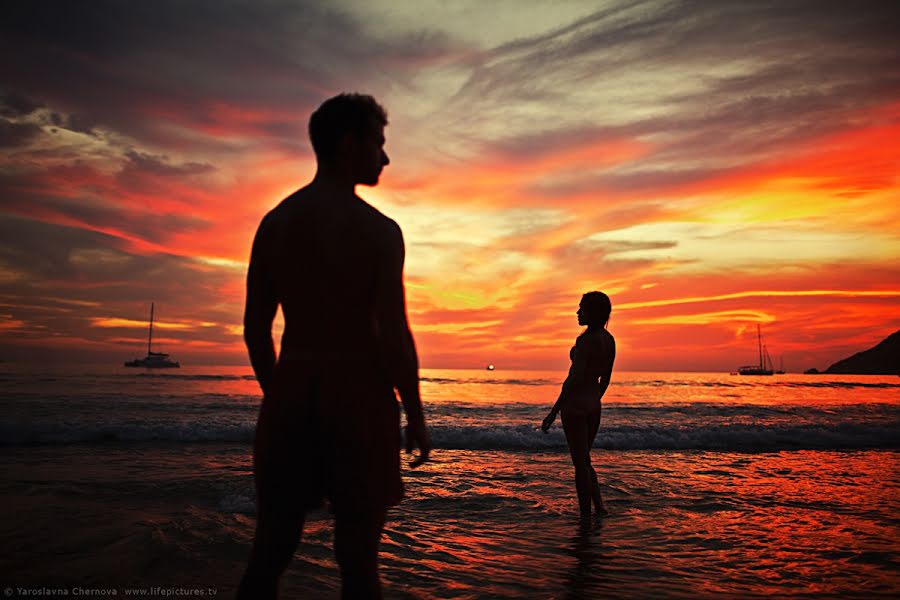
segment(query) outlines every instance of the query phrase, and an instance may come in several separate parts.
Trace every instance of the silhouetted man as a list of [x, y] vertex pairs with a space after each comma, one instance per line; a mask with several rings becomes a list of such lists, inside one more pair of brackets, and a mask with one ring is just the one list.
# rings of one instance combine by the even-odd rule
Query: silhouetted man
[[[254, 371], [264, 395], [256, 431], [254, 465], [258, 512], [255, 538], [249, 563], [237, 596], [242, 599], [276, 598], [277, 581], [287, 566], [300, 539], [306, 511], [329, 499], [335, 518], [335, 552], [342, 576], [343, 598], [379, 598], [381, 594], [377, 569], [378, 547], [387, 509], [401, 500], [399, 411], [394, 390], [398, 390], [407, 417], [406, 436], [408, 453], [417, 445], [421, 452], [412, 467], [427, 461], [431, 445], [420, 402], [417, 354], [407, 320], [403, 284], [404, 246], [400, 227], [355, 194], [356, 184], [375, 185], [389, 160], [383, 148], [386, 112], [370, 95], [343, 94], [325, 101], [310, 117], [309, 132], [318, 165], [313, 182], [288, 197], [262, 219], [254, 241], [248, 274], [244, 333]], [[286, 321], [280, 355], [276, 363], [271, 327], [279, 303]]]

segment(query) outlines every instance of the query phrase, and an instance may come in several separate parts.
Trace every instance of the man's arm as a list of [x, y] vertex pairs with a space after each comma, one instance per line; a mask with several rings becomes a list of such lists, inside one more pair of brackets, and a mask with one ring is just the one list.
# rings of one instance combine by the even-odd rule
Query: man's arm
[[382, 255], [376, 280], [375, 303], [375, 314], [377, 322], [380, 350], [390, 382], [397, 389], [407, 417], [407, 450], [411, 451], [410, 443], [416, 443], [422, 452], [420, 459], [427, 458], [430, 447], [420, 396], [417, 353], [407, 317], [403, 279], [403, 269], [405, 254], [402, 233], [398, 225], [391, 220], [386, 241], [386, 252]]
[[257, 379], [264, 395], [269, 391], [276, 360], [276, 356], [272, 334], [272, 325], [277, 309], [278, 303], [275, 296], [274, 287], [265, 258], [266, 253], [263, 248], [267, 242], [265, 234], [265, 218], [257, 231], [253, 244], [247, 278], [247, 292], [244, 319], [244, 339], [248, 349], [251, 363]]

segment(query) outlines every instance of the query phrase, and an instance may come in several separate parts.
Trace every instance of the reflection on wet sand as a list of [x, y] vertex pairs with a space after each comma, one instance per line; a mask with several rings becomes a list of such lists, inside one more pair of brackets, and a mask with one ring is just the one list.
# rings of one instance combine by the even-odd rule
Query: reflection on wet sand
[[572, 600], [587, 598], [601, 586], [604, 579], [603, 565], [609, 560], [602, 543], [602, 531], [604, 523], [604, 518], [595, 516], [588, 519], [579, 519], [569, 543], [568, 553], [575, 561], [568, 575], [565, 587], [566, 591], [564, 598]]

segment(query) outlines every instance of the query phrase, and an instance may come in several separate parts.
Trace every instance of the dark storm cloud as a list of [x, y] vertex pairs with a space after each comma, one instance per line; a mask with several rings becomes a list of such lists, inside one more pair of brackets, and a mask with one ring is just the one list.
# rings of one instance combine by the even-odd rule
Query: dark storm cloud
[[49, 120], [52, 125], [56, 127], [66, 129], [75, 132], [90, 135], [96, 135], [95, 128], [98, 124], [98, 121], [84, 117], [79, 115], [63, 114], [56, 112], [52, 112], [49, 116]]
[[[3, 44], [8, 55], [14, 49], [21, 60], [4, 62], [3, 76], [8, 85], [16, 86], [66, 112], [78, 113], [118, 131], [155, 142], [165, 142], [165, 137], [155, 131], [154, 112], [159, 120], [212, 122], [207, 109], [210, 102], [235, 102], [264, 91], [256, 85], [247, 85], [247, 79], [266, 80], [265, 74], [280, 67], [289, 71], [299, 84], [308, 75], [300, 65], [290, 65], [267, 48], [264, 35], [273, 30], [261, 26], [257, 43], [246, 35], [265, 12], [225, 4], [217, 11], [207, 3], [132, 3], [103, 1], [85, 4], [66, 2], [17, 3], [4, 20]], [[273, 8], [270, 15], [275, 26], [285, 16]], [[254, 70], [254, 59], [266, 63], [262, 73]], [[291, 85], [293, 93], [303, 90], [300, 85]]]
[[39, 125], [32, 123], [21, 123], [11, 122], [4, 119], [0, 119], [0, 148], [12, 148], [26, 145], [39, 136], [42, 130]]
[[8, 93], [0, 94], [0, 116], [9, 117], [9, 118], [27, 116], [44, 105], [26, 96], [14, 92]]
[[375, 39], [365, 33], [363, 24], [323, 2], [289, 2], [181, 1], [133, 2], [106, 0], [78, 3], [62, 0], [18, 3], [6, 7], [0, 30], [0, 50], [17, 60], [3, 61], [0, 72], [7, 86], [63, 112], [81, 115], [87, 122], [100, 124], [148, 143], [166, 146], [173, 134], [158, 127], [169, 120], [190, 127], [225, 130], [240, 127], [244, 112], [252, 115], [253, 132], [261, 136], [296, 137], [295, 115], [304, 115], [327, 95], [377, 79], [380, 64], [413, 64], [434, 59], [449, 43], [439, 35], [410, 35], [387, 40]]
[[53, 111], [36, 114], [34, 113], [45, 106], [24, 96], [11, 95], [0, 98], [0, 147], [11, 148], [20, 147], [24, 150], [40, 136], [48, 131], [55, 134], [59, 128], [100, 138], [95, 130], [97, 122], [77, 115], [63, 114]]
[[123, 177], [140, 172], [163, 176], [178, 176], [202, 174], [216, 170], [213, 166], [207, 163], [191, 162], [180, 164], [173, 164], [168, 156], [145, 153], [134, 150], [130, 150], [125, 153], [128, 162], [121, 173]]

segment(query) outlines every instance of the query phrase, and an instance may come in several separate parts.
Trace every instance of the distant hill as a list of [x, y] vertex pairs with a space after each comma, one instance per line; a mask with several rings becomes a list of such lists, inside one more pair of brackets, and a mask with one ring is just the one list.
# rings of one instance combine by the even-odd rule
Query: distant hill
[[872, 348], [855, 354], [848, 358], [839, 361], [831, 365], [825, 372], [831, 374], [876, 374], [887, 375], [900, 374], [900, 331], [897, 331]]

